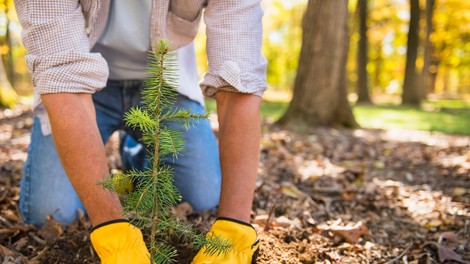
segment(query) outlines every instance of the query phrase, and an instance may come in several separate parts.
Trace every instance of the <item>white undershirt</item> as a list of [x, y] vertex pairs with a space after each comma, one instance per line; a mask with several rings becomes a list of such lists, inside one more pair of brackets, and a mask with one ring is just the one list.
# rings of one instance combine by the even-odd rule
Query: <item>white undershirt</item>
[[[116, 80], [141, 80], [147, 78], [146, 69], [148, 54], [151, 46], [150, 31], [152, 0], [137, 0], [133, 1], [125, 0], [111, 0], [108, 21], [104, 32], [92, 50], [92, 51], [101, 53], [108, 63], [109, 69], [109, 79]], [[178, 63], [179, 83], [178, 92], [190, 98], [203, 104], [203, 97], [198, 84], [199, 80], [199, 76], [197, 70], [193, 43], [177, 50], [178, 56]]]

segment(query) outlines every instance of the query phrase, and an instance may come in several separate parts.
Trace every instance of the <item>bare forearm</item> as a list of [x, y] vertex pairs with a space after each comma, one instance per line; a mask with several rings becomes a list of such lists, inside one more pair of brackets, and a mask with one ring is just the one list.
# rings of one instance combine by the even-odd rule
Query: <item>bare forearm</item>
[[60, 94], [43, 94], [41, 98], [47, 110], [51, 125], [54, 142], [64, 168], [71, 182], [88, 212], [93, 225], [110, 220], [118, 218], [122, 218], [120, 203], [117, 196], [103, 189], [97, 182], [104, 179], [108, 174], [105, 152], [96, 122], [95, 114], [91, 96], [90, 94], [71, 94], [64, 93]]
[[257, 96], [252, 95], [224, 92], [218, 92], [216, 95], [218, 111], [219, 125], [219, 138], [220, 158], [222, 173], [222, 186], [221, 199], [219, 209], [219, 216], [234, 218], [242, 221], [249, 222], [255, 184], [257, 173], [257, 167], [259, 160], [260, 136], [260, 117], [259, 110], [261, 98]]

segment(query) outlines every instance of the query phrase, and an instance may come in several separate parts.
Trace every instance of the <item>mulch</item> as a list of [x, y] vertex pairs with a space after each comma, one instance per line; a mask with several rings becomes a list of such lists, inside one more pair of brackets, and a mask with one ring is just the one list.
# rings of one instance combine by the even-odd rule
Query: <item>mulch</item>
[[[258, 263], [470, 263], [470, 137], [417, 131], [372, 130], [368, 129], [346, 130], [320, 128], [301, 132], [296, 132], [265, 122], [263, 126], [261, 158], [252, 213], [252, 221], [262, 241]], [[90, 223], [85, 215], [70, 226], [62, 226], [51, 218], [46, 226], [41, 229], [23, 223], [18, 211], [19, 183], [23, 170], [32, 122], [32, 114], [28, 106], [20, 106], [14, 109], [0, 109], [0, 263], [100, 263], [92, 248], [89, 239]], [[185, 205], [175, 208], [180, 217], [192, 223], [201, 231], [207, 231], [216, 215], [209, 212], [193, 212]], [[189, 263], [196, 252], [177, 242], [179, 253], [177, 263]], [[109, 146], [110, 160], [117, 168], [120, 164], [114, 147]]]

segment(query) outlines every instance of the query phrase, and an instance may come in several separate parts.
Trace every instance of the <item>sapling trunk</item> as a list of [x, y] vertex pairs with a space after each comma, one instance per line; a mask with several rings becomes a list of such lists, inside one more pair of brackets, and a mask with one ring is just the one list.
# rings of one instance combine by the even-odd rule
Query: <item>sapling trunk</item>
[[[154, 144], [155, 146], [153, 156], [154, 157], [152, 167], [152, 177], [154, 182], [157, 182], [159, 162], [159, 155], [159, 144], [160, 128], [159, 130], [160, 122], [160, 108], [158, 107], [154, 110], [156, 110], [155, 116], [158, 116], [155, 120], [156, 124], [156, 129], [154, 139]], [[157, 229], [159, 220], [158, 209], [158, 195], [154, 195], [154, 207], [152, 211], [152, 217], [153, 221], [152, 222], [150, 242], [151, 245], [154, 245], [156, 236], [158, 230]], [[159, 61], [161, 71], [160, 75], [160, 79], [163, 80], [163, 71], [164, 67], [163, 63], [164, 61], [161, 57]], [[151, 247], [150, 253], [152, 256], [156, 254], [156, 247]], [[157, 95], [156, 100], [156, 104], [160, 106], [160, 95]], [[159, 83], [159, 90], [162, 90], [163, 81]], [[154, 186], [154, 193], [156, 193], [158, 187], [156, 183]]]
[[151, 167], [142, 171], [136, 170], [125, 172], [113, 180], [112, 176], [100, 184], [106, 188], [116, 192], [116, 187], [132, 181], [136, 187], [123, 198], [123, 212], [133, 219], [132, 223], [141, 228], [150, 228], [150, 250], [152, 263], [171, 263], [178, 252], [165, 240], [171, 234], [185, 240], [189, 240], [195, 249], [205, 247], [205, 253], [209, 255], [227, 253], [232, 247], [231, 242], [222, 237], [210, 235], [206, 236], [196, 233], [189, 224], [181, 222], [175, 219], [171, 212], [171, 208], [181, 201], [181, 196], [173, 184], [173, 171], [171, 167], [163, 163], [161, 159], [177, 159], [179, 154], [185, 149], [185, 143], [182, 137], [182, 131], [167, 127], [168, 122], [177, 122], [181, 124], [187, 129], [195, 122], [202, 119], [206, 119], [207, 115], [192, 114], [190, 110], [174, 107], [177, 94], [175, 89], [177, 85], [175, 52], [171, 51], [168, 41], [160, 40], [154, 47], [149, 59], [148, 72], [151, 76], [146, 80], [142, 94], [142, 106], [132, 108], [126, 113], [124, 118], [128, 126], [141, 132], [142, 136], [141, 142], [147, 147]]

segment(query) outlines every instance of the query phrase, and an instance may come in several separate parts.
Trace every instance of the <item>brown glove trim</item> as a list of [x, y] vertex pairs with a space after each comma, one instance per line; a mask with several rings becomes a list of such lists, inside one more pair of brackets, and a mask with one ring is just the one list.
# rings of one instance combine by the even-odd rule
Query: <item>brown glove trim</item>
[[101, 227], [112, 224], [117, 223], [124, 222], [129, 223], [129, 220], [127, 219], [115, 219], [113, 220], [112, 220], [105, 222], [99, 224], [93, 227], [90, 233]]
[[217, 216], [216, 221], [219, 220], [223, 220], [237, 223], [243, 225], [250, 227], [254, 229], [254, 227], [250, 224], [236, 219], [225, 217], [218, 217]]

